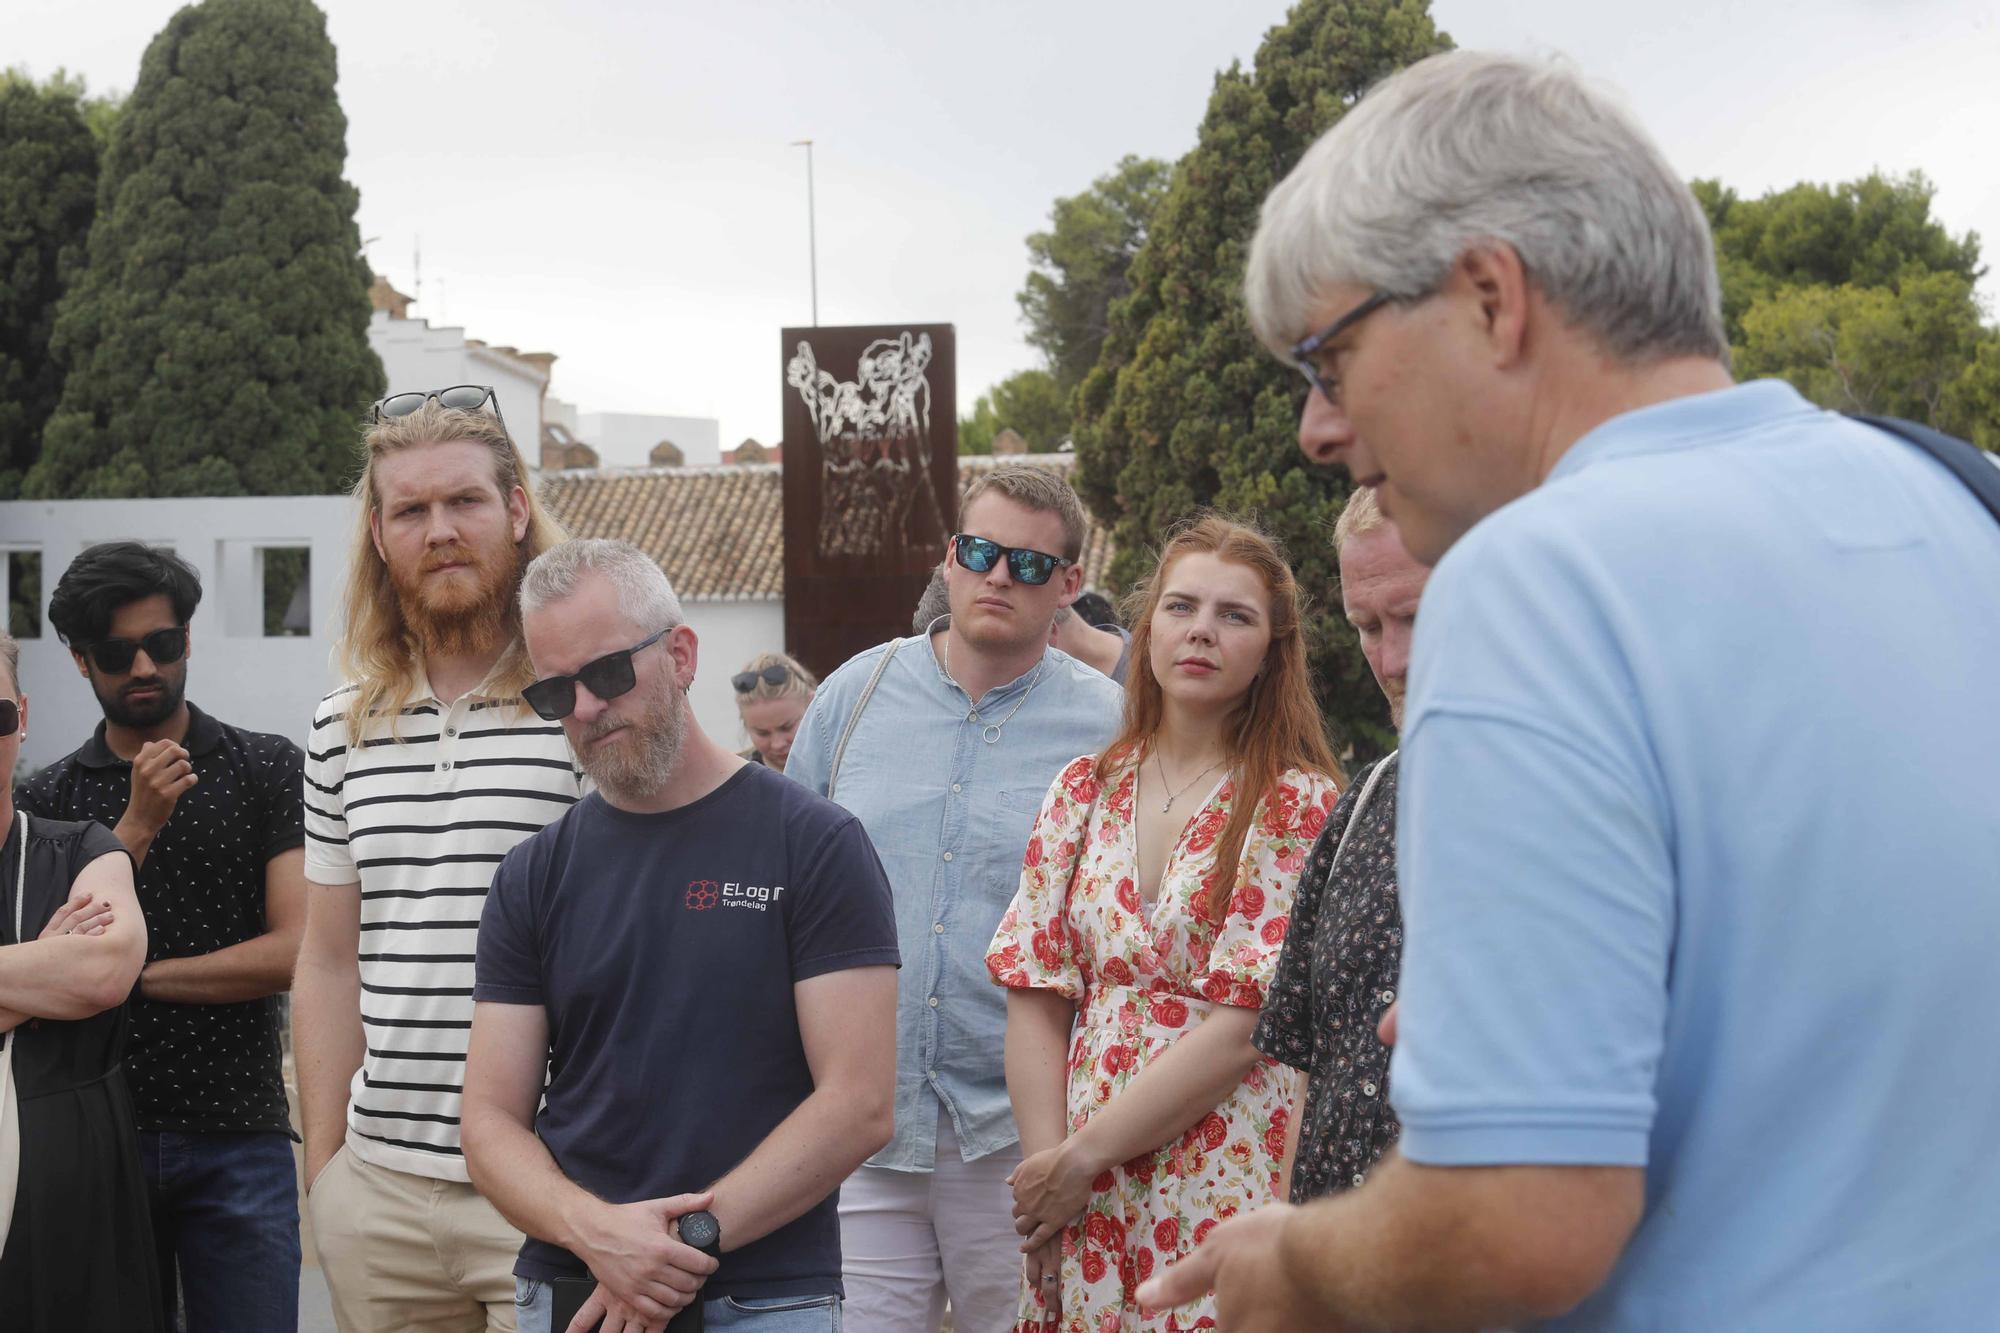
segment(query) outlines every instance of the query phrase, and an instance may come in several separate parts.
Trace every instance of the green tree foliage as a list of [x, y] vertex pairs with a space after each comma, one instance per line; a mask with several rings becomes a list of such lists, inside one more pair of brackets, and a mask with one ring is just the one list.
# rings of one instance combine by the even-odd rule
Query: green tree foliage
[[80, 88], [61, 74], [42, 87], [17, 70], [0, 73], [0, 500], [17, 497], [23, 475], [39, 455], [43, 428], [59, 402], [64, 376], [49, 347], [59, 299], [80, 268], [95, 203], [99, 150], [87, 123]]
[[1170, 167], [1159, 160], [1128, 155], [1083, 193], [1057, 200], [1050, 213], [1051, 229], [1027, 237], [1031, 270], [1017, 298], [1031, 345], [1043, 354], [1062, 398], [1067, 401], [1097, 361], [1109, 324], [1111, 306], [1129, 292], [1128, 270], [1145, 240], [1155, 210], [1166, 192]]
[[1054, 452], [1069, 439], [1069, 415], [1065, 399], [1054, 376], [1046, 370], [1032, 369], [1015, 373], [977, 398], [972, 413], [959, 423], [959, 450], [961, 454], [991, 454], [993, 438], [1005, 429], [1012, 429], [1027, 441], [1030, 452]]
[[366, 339], [368, 271], [359, 256], [355, 189], [342, 178], [346, 123], [335, 96], [335, 56], [322, 13], [307, 0], [207, 0], [179, 11], [149, 46], [106, 153], [86, 271], [64, 299], [55, 329], [55, 348], [69, 368], [64, 393], [23, 491], [37, 497], [325, 493], [344, 487], [355, 470], [355, 422], [383, 384], [383, 372]]
[[1839, 185], [1803, 184], [1746, 202], [1711, 180], [1693, 183], [1714, 229], [1735, 372], [1741, 377], [1782, 376], [1815, 402], [1834, 410], [1894, 415], [1920, 421], [1993, 447], [2000, 442], [2000, 333], [1984, 324], [1973, 285], [1983, 273], [1977, 235], [1954, 237], [1930, 213], [1934, 189], [1920, 173], [1892, 179], [1878, 174]]
[[1234, 67], [1218, 75], [1196, 145], [1179, 163], [1130, 272], [1131, 294], [1114, 307], [1101, 357], [1078, 391], [1076, 429], [1079, 487], [1098, 520], [1112, 525], [1119, 553], [1109, 578], [1121, 590], [1150, 569], [1160, 533], [1204, 504], [1256, 517], [1286, 545], [1302, 585], [1315, 604], [1306, 628], [1324, 710], [1335, 745], [1371, 758], [1394, 743], [1385, 705], [1340, 611], [1330, 531], [1349, 487], [1344, 474], [1306, 464], [1295, 443], [1304, 385], [1297, 373], [1269, 356], [1250, 335], [1241, 297], [1243, 267], [1261, 201], [1311, 144], [1372, 85], [1398, 68], [1450, 46], [1423, 0], [1303, 0], [1263, 40], [1250, 73]]

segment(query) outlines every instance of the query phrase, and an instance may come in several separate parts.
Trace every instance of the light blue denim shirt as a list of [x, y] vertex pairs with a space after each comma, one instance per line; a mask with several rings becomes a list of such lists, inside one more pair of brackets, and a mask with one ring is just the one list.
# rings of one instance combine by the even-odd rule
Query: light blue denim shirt
[[1005, 992], [991, 981], [984, 960], [1000, 918], [1017, 890], [1025, 848], [1046, 790], [1069, 761], [1107, 746], [1122, 719], [1123, 691], [1105, 676], [1052, 647], [1035, 669], [973, 701], [944, 671], [925, 636], [903, 639], [849, 741], [833, 793], [826, 790], [835, 747], [888, 644], [861, 653], [826, 678], [798, 729], [785, 773], [854, 812], [873, 841], [893, 887], [902, 963], [899, 979], [895, 1137], [870, 1165], [927, 1173], [936, 1162], [936, 1098], [948, 1112], [967, 1159], [985, 1156], [1018, 1141], [1004, 1078]]

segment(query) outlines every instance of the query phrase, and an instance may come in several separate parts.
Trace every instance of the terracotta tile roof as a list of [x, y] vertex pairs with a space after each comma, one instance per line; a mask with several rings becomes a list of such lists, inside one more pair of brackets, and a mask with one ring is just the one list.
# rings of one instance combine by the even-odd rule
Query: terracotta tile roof
[[[779, 463], [693, 467], [572, 470], [542, 474], [539, 496], [573, 536], [622, 538], [648, 552], [668, 574], [684, 601], [781, 600], [783, 595], [782, 469]], [[1039, 454], [1001, 460], [971, 455], [959, 459], [960, 495], [976, 477], [1000, 461], [1028, 463], [1067, 473], [1075, 462], [1072, 454]], [[1113, 552], [1107, 531], [1093, 524], [1083, 555], [1087, 582], [1095, 587]]]
[[645, 550], [666, 571], [683, 601], [782, 600], [783, 576], [781, 468], [776, 465], [729, 465], [701, 467], [591, 470], [544, 474], [539, 496], [573, 536], [622, 538]]

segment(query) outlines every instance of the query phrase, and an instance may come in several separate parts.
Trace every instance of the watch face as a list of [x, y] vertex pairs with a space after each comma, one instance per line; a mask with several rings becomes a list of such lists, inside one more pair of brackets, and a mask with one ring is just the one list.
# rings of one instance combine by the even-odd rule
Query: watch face
[[679, 1222], [680, 1236], [683, 1242], [698, 1250], [710, 1250], [719, 1243], [719, 1223], [713, 1215], [706, 1211], [696, 1211], [682, 1217]]

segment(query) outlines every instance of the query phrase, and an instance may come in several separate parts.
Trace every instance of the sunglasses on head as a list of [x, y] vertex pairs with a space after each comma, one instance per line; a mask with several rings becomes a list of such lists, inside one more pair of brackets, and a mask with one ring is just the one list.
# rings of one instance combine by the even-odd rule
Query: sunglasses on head
[[19, 703], [11, 699], [0, 699], [0, 737], [11, 735], [18, 729], [20, 721]]
[[1067, 558], [1030, 549], [1006, 547], [985, 538], [959, 532], [951, 540], [957, 563], [971, 572], [981, 574], [989, 572], [1004, 556], [1011, 577], [1018, 583], [1037, 586], [1047, 583], [1057, 568], [1075, 563]]
[[107, 674], [123, 674], [132, 668], [138, 651], [143, 648], [149, 659], [158, 667], [178, 662], [186, 653], [189, 633], [184, 625], [152, 631], [139, 639], [109, 638], [92, 643], [85, 651], [99, 670]]
[[548, 677], [533, 682], [523, 688], [523, 698], [543, 720], [557, 721], [570, 716], [576, 705], [575, 685], [580, 681], [599, 699], [608, 701], [631, 691], [636, 683], [633, 655], [664, 637], [670, 630], [663, 629], [629, 648], [608, 654], [585, 664], [572, 674]]
[[490, 404], [494, 416], [504, 425], [504, 418], [498, 405], [497, 394], [492, 386], [459, 385], [428, 391], [412, 391], [390, 395], [379, 400], [372, 407], [372, 421], [377, 422], [412, 415], [434, 399], [445, 409], [474, 410]]
[[749, 693], [755, 690], [760, 680], [764, 683], [774, 686], [783, 685], [791, 676], [790, 669], [782, 664], [775, 664], [757, 671], [742, 671], [731, 677], [731, 684], [737, 693]]

